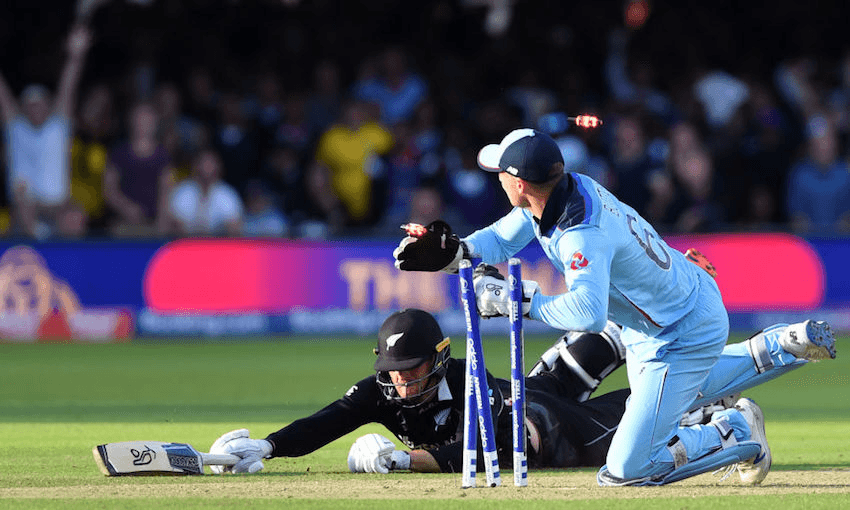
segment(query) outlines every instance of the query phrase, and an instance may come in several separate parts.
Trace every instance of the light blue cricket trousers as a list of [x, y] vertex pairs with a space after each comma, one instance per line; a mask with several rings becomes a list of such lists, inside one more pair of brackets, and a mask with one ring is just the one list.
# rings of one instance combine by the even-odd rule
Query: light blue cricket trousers
[[[677, 435], [686, 449], [689, 461], [699, 458], [718, 448], [721, 442], [717, 429], [712, 425], [678, 426], [683, 415], [691, 408], [698, 396], [701, 387], [715, 386], [707, 383], [707, 378], [720, 357], [728, 338], [729, 326], [728, 317], [716, 282], [706, 273], [700, 271], [700, 287], [696, 307], [679, 321], [651, 337], [630, 329], [625, 329], [622, 338], [627, 350], [626, 362], [631, 393], [624, 415], [614, 436], [607, 457], [607, 469], [610, 474], [621, 479], [633, 479], [666, 474], [674, 469], [673, 457], [665, 446]], [[744, 433], [749, 437], [749, 431], [742, 417], [738, 415], [731, 423], [743, 423]]]

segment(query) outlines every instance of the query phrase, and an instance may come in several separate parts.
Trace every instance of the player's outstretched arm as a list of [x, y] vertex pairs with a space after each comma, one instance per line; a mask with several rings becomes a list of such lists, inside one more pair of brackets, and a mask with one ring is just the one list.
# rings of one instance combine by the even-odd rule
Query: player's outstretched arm
[[57, 91], [55, 110], [60, 116], [71, 117], [74, 111], [76, 94], [82, 73], [85, 57], [90, 47], [92, 38], [90, 29], [85, 25], [80, 24], [73, 27], [68, 37], [67, 46], [68, 57], [61, 76]]

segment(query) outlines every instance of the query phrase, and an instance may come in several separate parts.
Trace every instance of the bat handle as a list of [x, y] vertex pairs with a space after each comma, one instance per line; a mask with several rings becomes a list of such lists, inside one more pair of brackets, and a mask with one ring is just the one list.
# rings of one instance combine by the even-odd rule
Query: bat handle
[[204, 465], [219, 465], [232, 466], [239, 462], [241, 458], [235, 455], [227, 454], [222, 454], [200, 453]]

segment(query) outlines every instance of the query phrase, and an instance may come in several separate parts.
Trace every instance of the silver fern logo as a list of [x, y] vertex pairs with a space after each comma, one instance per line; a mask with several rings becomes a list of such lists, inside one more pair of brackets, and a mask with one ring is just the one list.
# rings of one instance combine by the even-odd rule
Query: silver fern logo
[[394, 347], [397, 342], [404, 334], [404, 332], [400, 333], [399, 333], [391, 335], [386, 339], [387, 349], [388, 350], [393, 347]]

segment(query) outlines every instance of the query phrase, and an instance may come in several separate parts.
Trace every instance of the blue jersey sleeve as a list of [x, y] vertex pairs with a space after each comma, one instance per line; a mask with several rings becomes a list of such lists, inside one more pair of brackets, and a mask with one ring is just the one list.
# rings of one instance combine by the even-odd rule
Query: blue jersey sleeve
[[463, 239], [469, 248], [472, 257], [480, 257], [483, 262], [489, 264], [495, 264], [506, 261], [535, 239], [535, 235], [529, 214], [516, 206], [512, 211], [491, 225], [475, 232]]
[[556, 296], [547, 296], [537, 293], [531, 303], [530, 315], [533, 319], [540, 320], [556, 328], [565, 330], [598, 332], [602, 331], [607, 321], [609, 296], [610, 275], [613, 252], [610, 246], [610, 241], [600, 228], [593, 226], [581, 226], [560, 237], [552, 252], [557, 258], [563, 269], [567, 292]]

